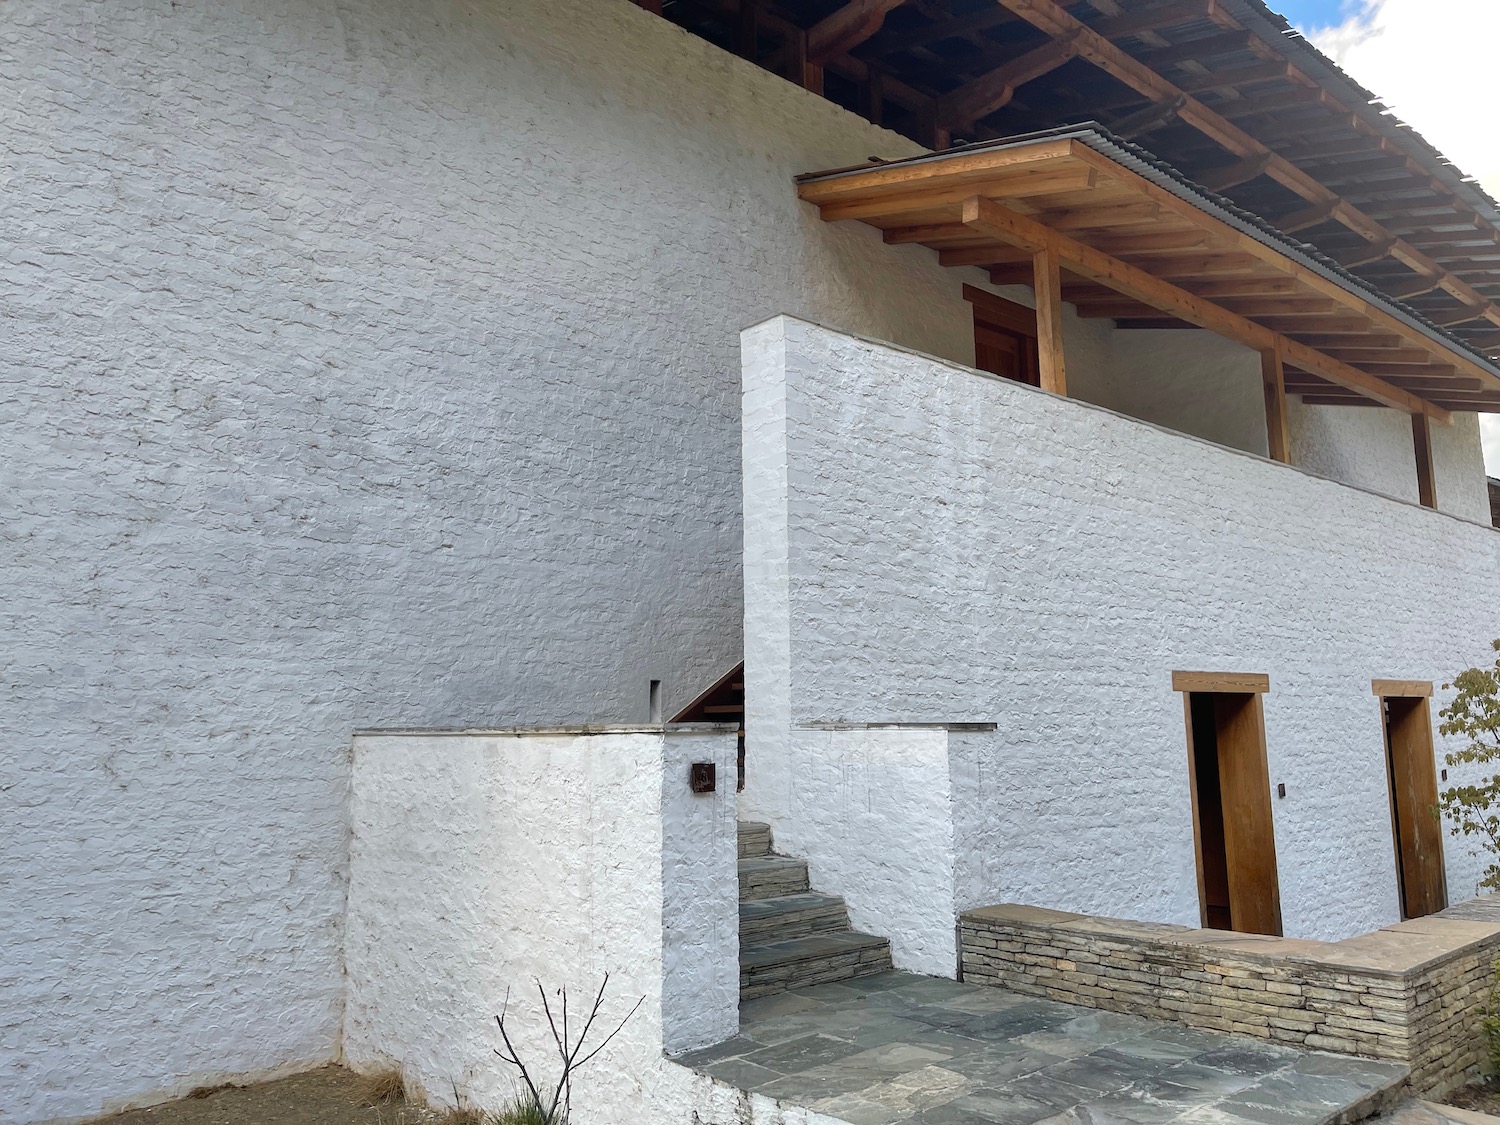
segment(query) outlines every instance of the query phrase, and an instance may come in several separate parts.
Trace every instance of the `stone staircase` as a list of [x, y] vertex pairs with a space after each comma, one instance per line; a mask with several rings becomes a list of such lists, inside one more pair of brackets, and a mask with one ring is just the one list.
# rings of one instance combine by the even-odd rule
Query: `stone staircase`
[[851, 931], [844, 899], [810, 890], [807, 862], [775, 854], [768, 825], [742, 822], [738, 826], [740, 907], [740, 999], [745, 1000], [803, 987], [889, 971], [892, 967], [888, 940]]

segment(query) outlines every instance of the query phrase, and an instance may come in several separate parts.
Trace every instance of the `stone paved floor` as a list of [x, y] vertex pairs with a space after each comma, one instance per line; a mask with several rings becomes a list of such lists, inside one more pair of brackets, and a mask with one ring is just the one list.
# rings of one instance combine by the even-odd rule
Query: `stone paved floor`
[[748, 1001], [742, 1005], [740, 1037], [676, 1060], [727, 1083], [855, 1125], [1033, 1125], [1108, 1125], [1119, 1122], [1160, 1125], [1317, 1125], [1356, 1118], [1386, 1107], [1391, 1087], [1402, 1083], [1406, 1069], [1394, 1064], [1305, 1052], [1167, 1023], [1024, 997], [1001, 990], [894, 972]]

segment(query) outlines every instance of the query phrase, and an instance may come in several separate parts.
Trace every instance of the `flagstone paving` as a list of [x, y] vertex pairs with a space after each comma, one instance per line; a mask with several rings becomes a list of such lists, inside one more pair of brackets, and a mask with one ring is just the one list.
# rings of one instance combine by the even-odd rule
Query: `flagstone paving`
[[1257, 1040], [1199, 1031], [1168, 1022], [1098, 1011], [942, 979], [892, 972], [747, 1001], [741, 1005], [741, 1034], [733, 1040], [675, 1060], [724, 1082], [855, 1125], [1111, 1125], [1118, 1122], [1158, 1125], [1342, 1125], [1389, 1108], [1404, 1097], [1406, 1069], [1396, 1064], [1294, 1050]]

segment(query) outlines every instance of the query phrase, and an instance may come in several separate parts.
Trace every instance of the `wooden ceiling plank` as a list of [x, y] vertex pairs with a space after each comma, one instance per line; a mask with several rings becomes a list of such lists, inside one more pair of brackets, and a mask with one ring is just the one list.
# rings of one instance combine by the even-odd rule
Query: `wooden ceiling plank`
[[1010, 246], [991, 243], [984, 246], [939, 251], [939, 264], [945, 267], [982, 266], [987, 267], [1024, 263], [1029, 267], [1031, 263], [1031, 256]]
[[1160, 217], [1161, 209], [1156, 203], [1146, 202], [1106, 207], [1094, 207], [1055, 211], [1040, 211], [1036, 217], [1046, 225], [1060, 231], [1076, 231], [1100, 229], [1143, 223], [1153, 223]]
[[1284, 276], [1253, 276], [1184, 283], [1184, 287], [1204, 297], [1212, 299], [1233, 296], [1252, 296], [1282, 294], [1290, 294], [1298, 291], [1295, 279]]
[[1180, 231], [1164, 231], [1123, 235], [1108, 235], [1090, 240], [1092, 244], [1109, 253], [1141, 253], [1155, 251], [1190, 250], [1205, 247], [1212, 242], [1212, 235], [1204, 230], [1191, 228]]
[[805, 201], [821, 205], [841, 198], [866, 196], [873, 192], [889, 192], [898, 184], [913, 190], [929, 180], [953, 181], [969, 175], [985, 183], [1014, 171], [1035, 172], [1041, 164], [1056, 161], [1059, 167], [1072, 164], [1074, 145], [1069, 139], [1059, 139], [1011, 149], [988, 149], [936, 159], [890, 165], [878, 163], [851, 169], [838, 175], [819, 174], [814, 179], [799, 179], [798, 194]]
[[1344, 406], [1361, 407], [1371, 407], [1381, 405], [1365, 397], [1346, 395], [1327, 395], [1301, 394], [1302, 403], [1313, 405]]
[[1225, 89], [1288, 78], [1289, 64], [1283, 60], [1255, 64], [1231, 70], [1213, 69], [1202, 75], [1190, 75], [1173, 83], [1178, 89], [1190, 94], [1219, 89]]
[[[873, 194], [863, 198], [841, 199], [819, 205], [821, 217], [827, 221], [834, 221], [930, 211], [959, 203], [977, 190], [974, 183], [961, 183], [937, 186], [930, 185], [910, 191]], [[983, 192], [991, 198], [1011, 198], [1041, 194], [1086, 185], [1090, 180], [1083, 169], [1055, 169], [1036, 174], [1023, 174], [983, 184]]]
[[1110, 39], [1127, 37], [1205, 18], [1211, 6], [1208, 0], [1178, 0], [1178, 2], [1160, 4], [1105, 20], [1092, 26], [1095, 33]]
[[1180, 42], [1167, 47], [1149, 51], [1136, 57], [1154, 69], [1186, 61], [1195, 61], [1247, 49], [1257, 39], [1250, 31], [1242, 29], [1237, 31], [1221, 32]]

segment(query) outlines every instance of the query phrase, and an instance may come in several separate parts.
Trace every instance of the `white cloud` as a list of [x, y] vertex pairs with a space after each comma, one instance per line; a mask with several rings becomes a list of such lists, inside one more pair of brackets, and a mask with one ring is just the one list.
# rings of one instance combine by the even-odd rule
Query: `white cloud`
[[[1316, 45], [1388, 105], [1400, 117], [1493, 194], [1500, 197], [1500, 135], [1492, 116], [1497, 63], [1492, 45], [1500, 39], [1500, 0], [1359, 0], [1343, 23], [1310, 35]], [[1481, 415], [1488, 473], [1500, 477], [1500, 416]]]

